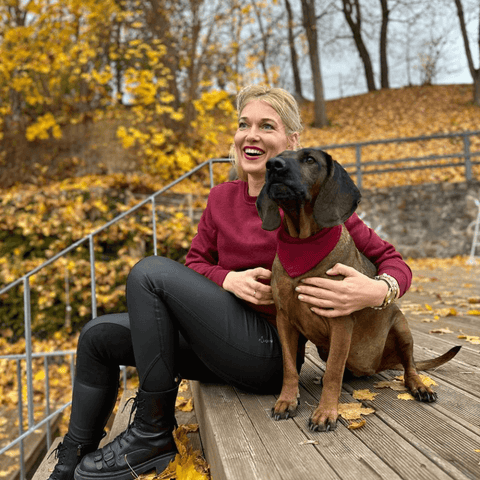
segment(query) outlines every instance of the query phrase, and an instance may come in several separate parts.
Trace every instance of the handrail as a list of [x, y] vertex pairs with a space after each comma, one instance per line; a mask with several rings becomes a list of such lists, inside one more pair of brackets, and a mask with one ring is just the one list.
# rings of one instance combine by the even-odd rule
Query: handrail
[[[214, 186], [213, 175], [213, 163], [228, 163], [230, 159], [220, 158], [213, 158], [205, 161], [166, 186], [149, 196], [127, 211], [122, 213], [81, 239], [75, 242], [21, 277], [0, 289], [0, 295], [23, 283], [24, 289], [24, 314], [26, 349], [25, 354], [17, 355], [0, 355], [0, 360], [11, 360], [17, 362], [17, 371], [20, 371], [20, 361], [26, 361], [27, 377], [28, 426], [27, 432], [22, 432], [22, 411], [21, 400], [19, 403], [19, 417], [20, 433], [18, 437], [0, 450], [0, 455], [20, 442], [20, 476], [21, 480], [25, 479], [26, 472], [23, 457], [23, 440], [40, 426], [46, 423], [48, 431], [50, 425], [48, 420], [65, 409], [68, 404], [62, 406], [54, 413], [48, 413], [49, 398], [46, 398], [47, 406], [47, 415], [39, 424], [34, 424], [33, 411], [33, 384], [32, 359], [43, 357], [46, 371], [46, 381], [48, 385], [48, 358], [52, 356], [71, 356], [71, 375], [73, 384], [73, 373], [74, 351], [32, 353], [30, 297], [30, 278], [44, 268], [83, 244], [89, 241], [92, 310], [92, 318], [97, 316], [94, 241], [95, 236], [147, 204], [151, 203], [154, 253], [157, 254], [156, 211], [156, 198], [207, 165], [209, 166], [210, 188]], [[413, 137], [327, 145], [320, 147], [324, 150], [355, 148], [356, 159], [355, 163], [343, 164], [344, 168], [354, 168], [358, 187], [361, 188], [363, 175], [379, 174], [394, 171], [442, 168], [463, 165], [456, 163], [433, 165], [418, 165], [411, 167], [365, 170], [365, 168], [374, 165], [395, 165], [399, 163], [433, 161], [454, 158], [464, 158], [466, 180], [472, 180], [472, 165], [480, 165], [480, 161], [474, 162], [471, 158], [480, 156], [480, 151], [471, 152], [470, 147], [470, 137], [480, 135], [479, 131]], [[425, 141], [437, 139], [463, 137], [463, 152], [454, 154], [436, 155], [379, 161], [362, 162], [362, 147], [373, 145]], [[18, 373], [19, 398], [21, 399], [21, 377]], [[47, 446], [50, 446], [51, 439], [48, 432], [47, 437]], [[126, 372], [123, 367], [124, 381], [126, 383]]]

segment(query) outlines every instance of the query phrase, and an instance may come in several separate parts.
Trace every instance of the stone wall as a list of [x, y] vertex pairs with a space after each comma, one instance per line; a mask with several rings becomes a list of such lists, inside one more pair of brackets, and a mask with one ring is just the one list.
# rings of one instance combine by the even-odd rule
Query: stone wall
[[[393, 244], [405, 258], [434, 257], [442, 258], [470, 254], [475, 222], [478, 212], [474, 199], [480, 200], [480, 181], [471, 181], [463, 183], [426, 184], [413, 186], [405, 186], [363, 191], [362, 201], [357, 211], [362, 218], [386, 240]], [[480, 256], [480, 246], [475, 253]]]

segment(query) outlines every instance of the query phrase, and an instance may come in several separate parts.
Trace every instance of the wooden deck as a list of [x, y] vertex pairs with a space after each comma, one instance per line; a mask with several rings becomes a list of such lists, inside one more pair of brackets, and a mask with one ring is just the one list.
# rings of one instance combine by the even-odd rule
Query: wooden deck
[[[210, 465], [213, 480], [234, 480], [389, 479], [429, 478], [434, 479], [480, 479], [480, 346], [457, 337], [461, 334], [480, 337], [480, 316], [466, 314], [469, 310], [480, 309], [480, 303], [468, 303], [480, 297], [480, 266], [467, 270], [415, 272], [414, 286], [401, 302], [409, 318], [415, 341], [415, 358], [420, 361], [443, 353], [454, 345], [462, 345], [462, 349], [455, 359], [434, 371], [424, 372], [437, 383], [438, 401], [432, 405], [398, 398], [399, 392], [389, 389], [374, 388], [377, 381], [391, 380], [402, 372], [390, 371], [370, 377], [356, 379], [344, 384], [340, 403], [358, 402], [352, 397], [353, 391], [367, 389], [378, 394], [373, 401], [362, 401], [364, 406], [373, 408], [375, 413], [365, 416], [366, 424], [357, 430], [348, 430], [348, 421], [341, 419], [336, 431], [327, 433], [309, 432], [308, 420], [319, 399], [321, 388], [317, 380], [324, 372], [324, 364], [319, 358], [313, 345], [308, 344], [306, 360], [301, 373], [301, 395], [298, 416], [290, 420], [274, 421], [269, 414], [276, 398], [272, 395], [254, 395], [223, 385], [192, 383], [197, 417], [206, 458]], [[435, 329], [449, 329], [452, 333], [438, 334], [428, 332]]]
[[[401, 300], [402, 307], [408, 315], [416, 344], [415, 357], [420, 360], [441, 354], [454, 345], [463, 345], [456, 358], [434, 371], [425, 373], [437, 383], [438, 402], [431, 404], [399, 399], [397, 390], [375, 388], [374, 383], [392, 379], [402, 372], [390, 371], [375, 376], [352, 380], [344, 384], [340, 403], [359, 402], [352, 397], [353, 391], [367, 389], [378, 394], [373, 401], [361, 401], [376, 412], [364, 417], [367, 423], [359, 429], [348, 430], [348, 421], [341, 419], [336, 431], [326, 433], [310, 432], [307, 426], [309, 417], [317, 404], [322, 389], [318, 381], [324, 370], [324, 364], [319, 358], [313, 345], [307, 344], [306, 360], [301, 373], [301, 399], [297, 418], [277, 422], [271, 418], [270, 411], [275, 402], [275, 395], [254, 395], [223, 385], [191, 383], [195, 404], [195, 417], [177, 418], [179, 423], [200, 423], [200, 433], [191, 437], [195, 449], [202, 448], [211, 468], [211, 480], [325, 480], [416, 479], [425, 478], [438, 480], [457, 479], [480, 479], [480, 345], [459, 339], [458, 335], [480, 336], [480, 316], [468, 314], [469, 310], [480, 310], [480, 299], [480, 266], [469, 269], [454, 269], [447, 271], [416, 271], [411, 291]], [[108, 438], [103, 443], [112, 439], [127, 426], [129, 408], [117, 416]], [[53, 468], [56, 459], [47, 456], [32, 480], [45, 480]], [[435, 329], [448, 329], [451, 333], [429, 333]], [[121, 404], [134, 393], [126, 392]]]

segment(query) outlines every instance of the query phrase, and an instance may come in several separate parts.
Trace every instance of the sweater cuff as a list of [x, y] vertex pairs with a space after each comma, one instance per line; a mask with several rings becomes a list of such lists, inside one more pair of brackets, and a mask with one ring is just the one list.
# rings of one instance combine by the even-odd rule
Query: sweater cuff
[[378, 275], [385, 273], [393, 277], [397, 280], [399, 287], [399, 298], [403, 296], [409, 288], [411, 284], [411, 277], [407, 276], [405, 272], [400, 269], [393, 267], [385, 267], [387, 268], [382, 268], [378, 270]]

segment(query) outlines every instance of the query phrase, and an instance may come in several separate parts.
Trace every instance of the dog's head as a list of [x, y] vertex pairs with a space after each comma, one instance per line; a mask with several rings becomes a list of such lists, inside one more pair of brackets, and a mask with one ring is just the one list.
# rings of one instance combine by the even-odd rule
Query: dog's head
[[361, 196], [360, 192], [343, 167], [332, 159], [330, 155], [319, 149], [308, 148], [295, 151], [285, 151], [266, 162], [266, 181], [257, 199], [256, 205], [259, 215], [262, 220], [262, 228], [266, 230], [275, 230], [280, 226], [281, 222], [278, 206], [287, 214], [302, 208], [312, 211], [314, 218], [319, 227], [324, 228], [342, 224], [351, 216], [358, 206]]

